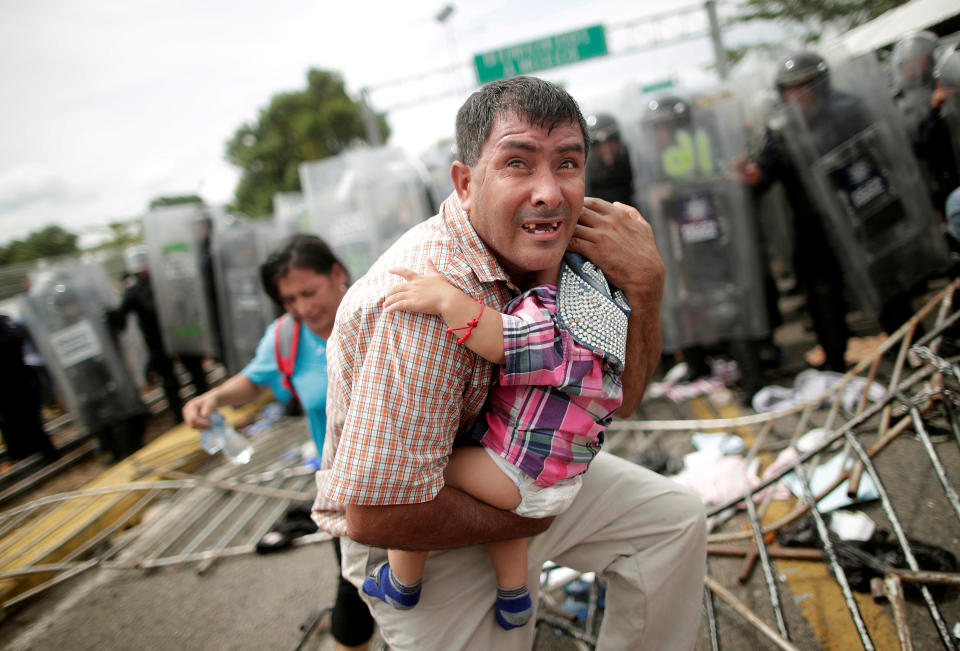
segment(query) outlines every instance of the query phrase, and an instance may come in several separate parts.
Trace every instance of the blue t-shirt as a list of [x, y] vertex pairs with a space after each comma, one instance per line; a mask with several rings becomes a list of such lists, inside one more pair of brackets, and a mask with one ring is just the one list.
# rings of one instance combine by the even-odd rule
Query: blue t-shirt
[[[292, 381], [307, 417], [310, 433], [317, 447], [318, 455], [322, 455], [323, 445], [326, 429], [326, 400], [328, 379], [327, 374], [326, 341], [316, 335], [304, 324], [301, 328], [297, 353]], [[259, 343], [254, 359], [240, 372], [254, 384], [269, 387], [280, 401], [287, 401], [292, 397], [289, 391], [283, 387], [283, 376], [276, 365], [275, 344], [276, 320], [267, 327], [263, 337]]]

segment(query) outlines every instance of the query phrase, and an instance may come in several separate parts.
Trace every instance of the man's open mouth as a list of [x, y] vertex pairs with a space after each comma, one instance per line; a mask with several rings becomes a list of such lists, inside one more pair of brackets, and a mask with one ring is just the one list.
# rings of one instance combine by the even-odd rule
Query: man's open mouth
[[549, 233], [556, 232], [560, 226], [561, 222], [559, 221], [554, 221], [552, 222], [522, 224], [522, 228], [529, 233]]

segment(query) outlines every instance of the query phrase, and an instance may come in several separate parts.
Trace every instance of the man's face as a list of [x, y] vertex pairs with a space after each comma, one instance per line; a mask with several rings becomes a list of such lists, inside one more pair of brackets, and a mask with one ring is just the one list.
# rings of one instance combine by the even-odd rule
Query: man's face
[[782, 91], [783, 100], [788, 104], [792, 104], [798, 108], [806, 118], [810, 116], [814, 108], [816, 99], [811, 84], [802, 84], [797, 86], [786, 88]]
[[594, 144], [592, 148], [592, 155], [594, 155], [607, 166], [613, 165], [619, 152], [620, 146], [619, 140], [615, 138], [611, 138], [602, 142]]
[[583, 203], [584, 189], [585, 138], [576, 122], [562, 124], [552, 130], [531, 125], [523, 118], [508, 114], [497, 118], [475, 166], [469, 167], [458, 161], [454, 163], [454, 178], [457, 192], [474, 228], [514, 281], [519, 282], [532, 272], [556, 269], [571, 237]]
[[656, 123], [653, 130], [655, 144], [658, 150], [662, 151], [673, 144], [673, 130], [669, 124], [665, 123]]
[[931, 62], [929, 58], [925, 57], [919, 57], [917, 58], [909, 59], [904, 62], [904, 77], [906, 81], [912, 81], [927, 78], [929, 74]]

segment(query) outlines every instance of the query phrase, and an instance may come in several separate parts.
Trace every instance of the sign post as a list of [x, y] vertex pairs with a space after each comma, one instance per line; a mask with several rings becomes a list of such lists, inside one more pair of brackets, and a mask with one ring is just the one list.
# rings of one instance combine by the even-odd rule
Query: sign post
[[602, 24], [588, 27], [474, 55], [476, 76], [480, 85], [497, 79], [530, 73], [608, 54], [604, 29]]

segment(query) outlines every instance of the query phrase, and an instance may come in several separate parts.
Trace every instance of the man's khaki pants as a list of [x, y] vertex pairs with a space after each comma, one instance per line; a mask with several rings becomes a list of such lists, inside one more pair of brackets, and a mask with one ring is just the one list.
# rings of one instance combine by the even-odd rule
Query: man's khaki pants
[[[583, 572], [595, 571], [607, 585], [605, 610], [597, 648], [602, 650], [657, 651], [694, 648], [699, 625], [706, 557], [706, 524], [701, 500], [682, 486], [634, 464], [601, 451], [585, 473], [582, 490], [569, 510], [557, 517], [547, 531], [529, 540], [528, 589], [537, 604], [540, 568], [548, 560]], [[371, 609], [385, 640], [393, 651], [452, 650], [467, 649], [506, 651], [532, 648], [536, 621], [506, 632], [495, 622], [496, 579], [484, 545], [431, 553], [426, 565], [420, 602], [411, 610], [401, 611], [360, 593]], [[386, 557], [384, 550], [368, 547], [341, 537], [344, 576], [357, 586]]]

